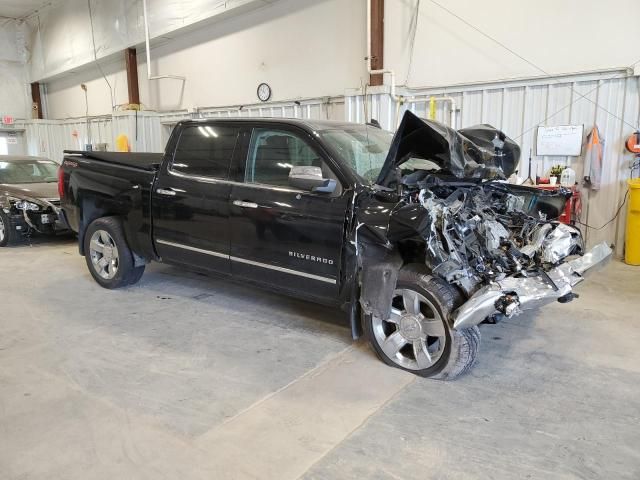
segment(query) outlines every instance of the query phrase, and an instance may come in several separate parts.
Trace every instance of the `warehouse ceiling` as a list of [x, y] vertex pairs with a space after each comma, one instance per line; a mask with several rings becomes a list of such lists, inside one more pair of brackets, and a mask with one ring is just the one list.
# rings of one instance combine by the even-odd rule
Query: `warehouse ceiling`
[[[40, 6], [44, 5], [44, 14], [31, 15], [30, 27], [38, 32], [39, 37], [30, 53], [40, 61], [30, 62], [30, 79], [43, 82], [91, 64], [95, 61], [117, 56], [126, 48], [145, 44], [145, 35], [142, 0], [50, 0], [46, 2], [39, 0]], [[279, 0], [148, 0], [149, 14], [149, 34], [152, 47], [178, 35], [208, 26], [226, 19], [247, 13], [277, 2]], [[9, 2], [0, 0], [0, 6]]]
[[51, 4], [51, 0], [46, 1], [44, 0], [0, 0], [0, 17], [16, 19], [21, 19], [27, 17], [36, 11]]

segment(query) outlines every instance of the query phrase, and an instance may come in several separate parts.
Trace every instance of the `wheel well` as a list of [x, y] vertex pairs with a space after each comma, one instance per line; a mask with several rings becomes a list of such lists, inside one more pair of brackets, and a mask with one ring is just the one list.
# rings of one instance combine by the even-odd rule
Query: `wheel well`
[[397, 249], [403, 261], [403, 265], [415, 263], [425, 265], [426, 246], [425, 241], [422, 237], [412, 237], [414, 238], [405, 239], [396, 243]]
[[96, 207], [94, 203], [90, 202], [84, 202], [82, 209], [83, 217], [80, 223], [80, 227], [78, 233], [78, 238], [80, 254], [84, 256], [85, 255], [84, 242], [87, 229], [91, 223], [101, 218], [113, 216], [118, 217], [119, 215], [108, 210]]
[[416, 268], [424, 269], [425, 274], [429, 273], [429, 268], [425, 262], [426, 249], [425, 240], [417, 236], [395, 242], [393, 251], [380, 248], [366, 248], [361, 260], [362, 269], [360, 280], [361, 284], [360, 301], [362, 312], [366, 315], [375, 315], [386, 319], [390, 314], [391, 302], [400, 269], [411, 264], [416, 265]]

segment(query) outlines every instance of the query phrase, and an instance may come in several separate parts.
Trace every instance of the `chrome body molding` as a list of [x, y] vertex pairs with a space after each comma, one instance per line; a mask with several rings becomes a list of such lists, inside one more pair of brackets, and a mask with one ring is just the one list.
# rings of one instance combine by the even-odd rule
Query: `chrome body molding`
[[163, 240], [157, 239], [156, 243], [164, 245], [191, 251], [212, 256], [229, 259], [229, 255], [221, 253], [185, 245]]
[[338, 283], [335, 279], [329, 278], [283, 267], [267, 264], [229, 255], [222, 253], [198, 248], [164, 240], [158, 239], [156, 243], [172, 247], [221, 258], [225, 258], [230, 260], [236, 262], [286, 273], [327, 283], [334, 284]]

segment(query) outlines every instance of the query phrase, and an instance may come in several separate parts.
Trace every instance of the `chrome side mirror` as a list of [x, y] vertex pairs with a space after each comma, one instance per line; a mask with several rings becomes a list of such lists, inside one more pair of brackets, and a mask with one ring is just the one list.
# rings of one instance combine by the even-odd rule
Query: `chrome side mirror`
[[332, 193], [336, 190], [337, 182], [333, 179], [324, 179], [321, 167], [311, 166], [295, 166], [290, 169], [288, 180], [290, 186], [303, 190], [319, 193]]

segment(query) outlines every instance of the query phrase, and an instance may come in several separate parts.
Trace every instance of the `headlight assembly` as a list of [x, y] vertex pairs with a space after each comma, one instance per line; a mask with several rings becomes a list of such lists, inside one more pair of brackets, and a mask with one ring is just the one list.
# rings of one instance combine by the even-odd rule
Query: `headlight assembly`
[[36, 211], [40, 210], [40, 206], [34, 203], [23, 200], [19, 200], [14, 203], [15, 207], [21, 210]]

